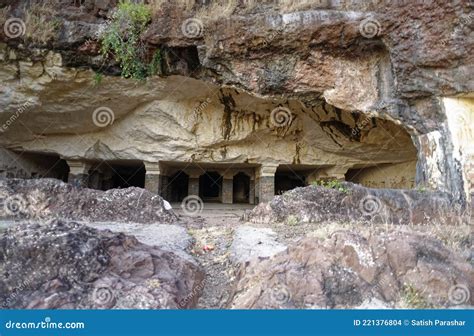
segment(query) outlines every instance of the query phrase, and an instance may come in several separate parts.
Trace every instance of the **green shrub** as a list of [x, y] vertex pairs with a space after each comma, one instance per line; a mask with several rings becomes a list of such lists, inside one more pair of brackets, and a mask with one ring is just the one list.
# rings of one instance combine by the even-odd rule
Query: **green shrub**
[[161, 68], [161, 54], [159, 51], [155, 52], [151, 62], [147, 62], [147, 56], [148, 48], [144, 41], [141, 40], [141, 35], [147, 27], [151, 19], [151, 11], [148, 5], [134, 3], [129, 0], [121, 0], [116, 9], [109, 24], [104, 33], [102, 39], [101, 48], [102, 54], [106, 56], [112, 54], [116, 61], [119, 63], [122, 70], [122, 76], [126, 78], [144, 79], [148, 76], [153, 75], [159, 72]]
[[350, 190], [345, 186], [343, 185], [341, 181], [334, 179], [330, 180], [321, 180], [313, 182], [313, 185], [316, 185], [324, 187], [330, 189], [334, 189], [339, 191], [340, 192], [345, 193], [349, 193]]

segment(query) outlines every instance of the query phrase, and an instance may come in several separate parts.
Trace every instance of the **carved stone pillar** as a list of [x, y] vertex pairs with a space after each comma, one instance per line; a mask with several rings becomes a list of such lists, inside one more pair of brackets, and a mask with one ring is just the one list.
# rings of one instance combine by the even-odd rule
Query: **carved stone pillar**
[[89, 163], [87, 162], [77, 160], [66, 160], [69, 167], [68, 183], [78, 187], [88, 188], [89, 173], [89, 170], [91, 167]]
[[258, 202], [268, 202], [274, 197], [275, 193], [275, 174], [277, 169], [277, 165], [262, 165], [258, 171], [258, 178], [257, 185], [256, 189], [258, 193]]
[[146, 174], [145, 177], [145, 186], [144, 184], [145, 189], [153, 193], [160, 194], [161, 194], [161, 179], [160, 168], [158, 163], [145, 163]]

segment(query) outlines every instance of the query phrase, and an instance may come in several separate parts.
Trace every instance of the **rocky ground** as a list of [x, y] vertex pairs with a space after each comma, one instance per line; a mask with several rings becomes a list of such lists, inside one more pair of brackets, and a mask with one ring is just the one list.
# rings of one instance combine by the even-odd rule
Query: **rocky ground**
[[0, 272], [2, 281], [0, 283], [0, 301], [4, 308], [48, 309], [69, 308], [99, 309], [104, 308], [136, 308], [140, 309], [187, 308], [195, 306], [204, 276], [198, 264], [190, 258], [184, 258], [167, 250], [142, 244], [134, 237], [120, 233], [95, 229], [78, 223], [54, 220], [46, 223], [42, 222], [18, 223], [0, 235]]
[[[394, 224], [371, 221], [303, 220], [296, 215], [310, 213], [314, 216], [324, 216], [320, 209], [312, 207], [308, 200], [319, 192], [346, 199], [345, 207], [331, 208], [335, 214], [351, 207], [346, 192], [308, 187], [290, 192], [252, 210], [248, 206], [205, 204], [203, 209], [192, 216], [175, 204], [172, 213], [173, 222], [159, 221], [142, 223], [130, 221], [137, 214], [129, 213], [128, 220], [85, 221], [73, 222], [69, 219], [35, 218], [26, 219], [21, 215], [9, 225], [9, 229], [0, 235], [0, 271], [3, 279], [0, 283], [0, 302], [7, 308], [296, 308], [369, 308], [402, 307], [406, 308], [465, 307], [473, 304], [474, 277], [471, 222], [454, 221], [449, 225], [436, 222]], [[126, 189], [121, 191], [131, 203], [146, 194]], [[130, 208], [119, 197], [114, 201], [119, 214], [123, 208], [141, 213], [140, 207]], [[281, 219], [261, 220], [275, 217], [275, 204], [280, 204], [285, 211]], [[95, 197], [95, 192], [84, 189], [76, 194], [89, 194]], [[423, 195], [418, 195], [417, 204], [424, 204]], [[305, 201], [293, 201], [304, 194]], [[359, 198], [352, 207], [359, 207]], [[65, 197], [59, 193], [57, 199]], [[27, 189], [20, 189], [27, 195]]]

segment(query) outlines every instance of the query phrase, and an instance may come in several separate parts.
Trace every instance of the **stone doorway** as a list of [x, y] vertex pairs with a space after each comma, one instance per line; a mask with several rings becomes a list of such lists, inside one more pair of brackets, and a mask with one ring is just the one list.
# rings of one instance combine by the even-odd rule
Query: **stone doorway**
[[233, 198], [232, 196], [233, 203], [249, 203], [250, 199], [250, 180], [251, 182], [250, 176], [246, 175], [245, 173], [239, 172], [233, 178]]
[[292, 171], [278, 172], [275, 175], [275, 195], [280, 195], [287, 191], [298, 187], [302, 187], [307, 185], [305, 176], [296, 172]]
[[134, 160], [115, 160], [111, 161], [104, 161], [89, 165], [90, 169], [84, 168], [87, 173], [87, 186], [90, 188], [102, 190], [107, 190], [117, 188], [121, 188], [138, 187], [143, 188], [145, 184], [145, 167], [143, 162]]
[[206, 172], [199, 177], [199, 195], [203, 201], [214, 202], [222, 202], [222, 183], [223, 177], [219, 173], [215, 171]]
[[167, 188], [168, 189], [167, 194], [170, 202], [180, 202], [188, 195], [189, 181], [189, 177], [184, 171], [180, 170], [171, 176], [170, 176]]

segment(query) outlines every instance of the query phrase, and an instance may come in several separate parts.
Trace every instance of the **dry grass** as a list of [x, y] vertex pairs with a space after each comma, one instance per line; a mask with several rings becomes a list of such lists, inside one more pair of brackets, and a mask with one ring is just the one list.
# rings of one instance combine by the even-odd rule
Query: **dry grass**
[[43, 44], [48, 42], [55, 37], [60, 25], [60, 21], [54, 17], [58, 14], [54, 0], [41, 0], [39, 1], [32, 1], [29, 5], [25, 5], [24, 9], [25, 15], [24, 19], [26, 27], [25, 38], [35, 43]]

